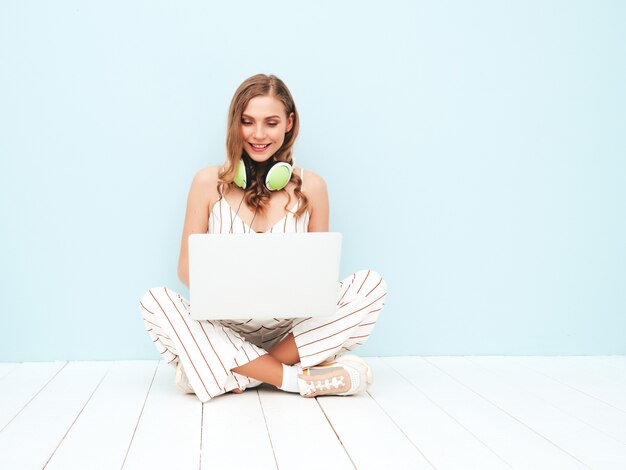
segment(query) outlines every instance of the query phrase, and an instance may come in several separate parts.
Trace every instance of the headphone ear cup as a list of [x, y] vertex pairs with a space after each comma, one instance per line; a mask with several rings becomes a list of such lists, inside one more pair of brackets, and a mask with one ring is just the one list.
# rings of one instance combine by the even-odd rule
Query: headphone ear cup
[[239, 162], [233, 181], [239, 188], [245, 189], [247, 185], [247, 171], [246, 166], [242, 158]]
[[291, 178], [293, 167], [289, 164], [285, 162], [276, 162], [269, 170], [265, 179], [265, 185], [268, 190], [275, 191], [282, 189], [288, 184]]

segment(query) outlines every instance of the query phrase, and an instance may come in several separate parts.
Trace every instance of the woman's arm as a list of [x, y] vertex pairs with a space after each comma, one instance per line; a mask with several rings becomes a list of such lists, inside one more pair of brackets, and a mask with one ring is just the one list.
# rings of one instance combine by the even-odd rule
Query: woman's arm
[[209, 210], [211, 205], [211, 197], [217, 186], [217, 167], [207, 167], [197, 172], [192, 181], [188, 196], [186, 214], [183, 228], [178, 266], [178, 278], [189, 288], [189, 269], [188, 246], [188, 238], [190, 234], [197, 233], [207, 233], [208, 227]]
[[328, 232], [329, 228], [329, 201], [326, 183], [323, 178], [319, 175], [310, 171], [306, 170], [306, 184], [305, 193], [309, 200], [309, 205], [310, 217], [308, 227], [308, 232]]

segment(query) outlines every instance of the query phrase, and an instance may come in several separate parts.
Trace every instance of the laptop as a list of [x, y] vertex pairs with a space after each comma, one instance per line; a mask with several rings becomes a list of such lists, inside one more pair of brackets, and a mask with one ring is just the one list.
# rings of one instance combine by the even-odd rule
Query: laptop
[[260, 319], [329, 316], [335, 313], [337, 300], [342, 234], [337, 232], [311, 232], [303, 233], [191, 234], [188, 239], [189, 255], [190, 317], [197, 320]]

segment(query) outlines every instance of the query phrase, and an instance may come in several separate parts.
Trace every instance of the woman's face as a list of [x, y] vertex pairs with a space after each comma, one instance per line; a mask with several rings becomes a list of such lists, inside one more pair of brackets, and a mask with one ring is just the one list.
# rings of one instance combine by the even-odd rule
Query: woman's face
[[[283, 103], [274, 96], [258, 96], [251, 99], [244, 110], [240, 123], [243, 140], [244, 149], [253, 160], [259, 162], [266, 161], [281, 148], [285, 138], [285, 133], [291, 130], [293, 123], [293, 111], [287, 119]], [[261, 148], [253, 146], [258, 144]]]

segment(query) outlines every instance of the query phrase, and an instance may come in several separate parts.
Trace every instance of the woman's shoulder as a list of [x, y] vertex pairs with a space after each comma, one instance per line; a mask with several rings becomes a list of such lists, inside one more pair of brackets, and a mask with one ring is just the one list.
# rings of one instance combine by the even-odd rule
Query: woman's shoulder
[[[302, 191], [306, 196], [308, 200], [308, 210], [311, 215], [314, 212], [320, 212], [322, 215], [328, 211], [328, 194], [326, 184], [322, 176], [312, 171], [304, 169], [303, 176], [304, 181], [302, 185]], [[310, 226], [308, 230], [312, 230], [312, 226]], [[301, 174], [298, 168], [298, 175]]]
[[295, 167], [294, 172], [300, 176], [302, 173], [303, 177], [303, 190], [305, 193], [310, 192], [316, 192], [326, 187], [326, 183], [322, 176], [310, 170], [306, 169], [302, 169], [299, 167]]
[[192, 185], [201, 188], [204, 194], [208, 195], [210, 201], [215, 201], [219, 197], [217, 188], [218, 180], [218, 174], [221, 166], [210, 166], [199, 169], [195, 174], [193, 180]]
[[206, 182], [217, 181], [218, 177], [218, 173], [222, 166], [217, 165], [215, 166], [210, 166], [199, 169], [196, 173], [194, 178], [202, 182]]

